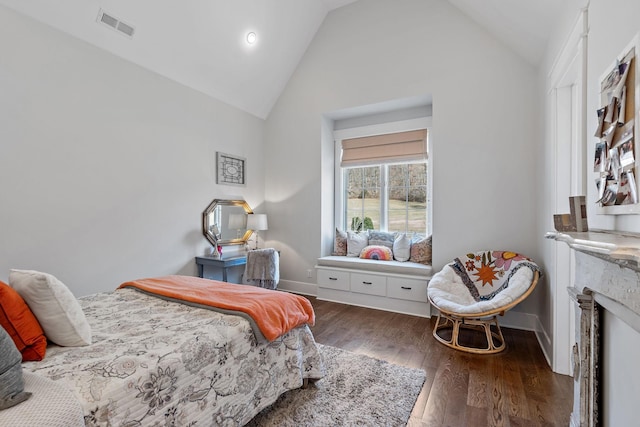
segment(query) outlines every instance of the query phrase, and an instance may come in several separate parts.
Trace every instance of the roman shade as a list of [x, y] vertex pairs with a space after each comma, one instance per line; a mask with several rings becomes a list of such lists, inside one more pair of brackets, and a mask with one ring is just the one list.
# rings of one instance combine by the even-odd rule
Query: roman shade
[[342, 140], [342, 152], [341, 167], [347, 167], [416, 161], [422, 161], [427, 159], [427, 145], [426, 141], [427, 133], [427, 129], [420, 129], [411, 131], [379, 135], [347, 139]]

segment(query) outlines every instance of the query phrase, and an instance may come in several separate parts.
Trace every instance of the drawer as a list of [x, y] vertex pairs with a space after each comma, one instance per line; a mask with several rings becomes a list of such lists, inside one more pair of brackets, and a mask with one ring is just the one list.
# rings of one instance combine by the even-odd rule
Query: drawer
[[371, 275], [365, 274], [351, 273], [350, 287], [351, 291], [361, 293], [382, 296], [386, 296], [386, 282], [387, 278], [384, 276]]
[[319, 287], [335, 289], [349, 291], [349, 272], [331, 270], [327, 269], [317, 269], [317, 283]]
[[427, 289], [428, 281], [424, 280], [396, 277], [387, 277], [387, 296], [394, 298], [422, 302], [427, 302]]

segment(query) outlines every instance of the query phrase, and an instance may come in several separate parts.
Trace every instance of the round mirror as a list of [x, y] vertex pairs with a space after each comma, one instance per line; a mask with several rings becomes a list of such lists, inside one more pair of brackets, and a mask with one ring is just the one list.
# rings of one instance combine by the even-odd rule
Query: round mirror
[[213, 246], [220, 245], [234, 245], [245, 244], [252, 234], [252, 230], [247, 229], [247, 214], [254, 213], [245, 200], [234, 200], [214, 199], [207, 207], [203, 213], [203, 218], [202, 222], [204, 235]]

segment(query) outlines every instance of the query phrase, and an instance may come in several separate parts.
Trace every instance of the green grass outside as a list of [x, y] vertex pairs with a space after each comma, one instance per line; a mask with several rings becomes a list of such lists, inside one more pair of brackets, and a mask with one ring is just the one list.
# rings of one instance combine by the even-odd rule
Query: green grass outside
[[[407, 203], [404, 201], [394, 200], [390, 200], [388, 208], [388, 231], [405, 231], [405, 223], [408, 222], [408, 232], [425, 233], [427, 221], [426, 207], [426, 203], [408, 202], [408, 211], [406, 211]], [[380, 217], [379, 212], [380, 200], [372, 198], [358, 199], [360, 198], [353, 198], [347, 200], [347, 227], [351, 222], [351, 218], [356, 216], [361, 217], [364, 209], [364, 216], [370, 216], [374, 224], [374, 229], [380, 229]]]

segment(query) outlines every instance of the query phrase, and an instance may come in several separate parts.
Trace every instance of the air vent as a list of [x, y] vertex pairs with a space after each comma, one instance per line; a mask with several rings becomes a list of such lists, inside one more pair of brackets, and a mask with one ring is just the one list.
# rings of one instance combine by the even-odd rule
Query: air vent
[[119, 19], [101, 9], [100, 10], [96, 21], [103, 24], [125, 36], [131, 38], [134, 36], [135, 29], [132, 25], [125, 23]]

